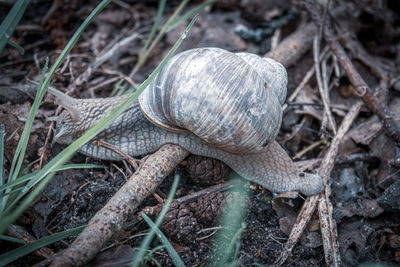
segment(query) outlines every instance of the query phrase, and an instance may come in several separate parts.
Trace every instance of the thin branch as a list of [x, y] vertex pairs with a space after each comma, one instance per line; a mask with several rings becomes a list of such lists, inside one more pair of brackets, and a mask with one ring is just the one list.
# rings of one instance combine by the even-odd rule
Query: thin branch
[[[337, 133], [332, 142], [328, 152], [322, 162], [318, 172], [324, 179], [326, 187], [325, 192], [307, 198], [301, 209], [294, 226], [293, 227], [288, 240], [283, 251], [276, 261], [276, 265], [282, 265], [290, 254], [296, 244], [300, 238], [313, 214], [316, 206], [319, 201], [324, 201], [325, 203], [329, 203], [328, 193], [330, 190], [328, 183], [327, 184], [329, 176], [333, 168], [340, 144], [343, 139], [346, 132], [347, 132], [359, 113], [363, 104], [359, 101], [352, 107], [344, 118], [342, 123]], [[340, 265], [340, 260], [336, 238], [336, 226], [333, 222], [332, 214], [329, 210], [327, 204], [319, 206], [319, 214], [327, 214], [328, 218], [324, 217], [322, 219], [328, 226], [322, 230], [323, 238], [325, 238], [324, 243], [324, 252], [331, 251], [333, 256], [331, 259], [330, 255], [325, 255], [326, 263], [329, 265], [334, 258], [335, 267], [338, 262]], [[327, 231], [329, 233], [335, 233], [332, 235], [325, 235]], [[329, 241], [325, 242], [327, 237]]]
[[[379, 100], [374, 94], [374, 93], [361, 76], [354, 66], [341, 45], [338, 41], [336, 36], [328, 24], [324, 26], [324, 37], [327, 42], [337, 57], [344, 70], [345, 70], [351, 83], [356, 90], [359, 97], [361, 98], [371, 111], [375, 113], [382, 121], [387, 134], [399, 145], [400, 143], [400, 132], [391, 113], [386, 104]], [[317, 3], [314, 1], [305, 0], [300, 3], [309, 13], [314, 22], [318, 25], [322, 25], [321, 13]]]
[[[287, 99], [285, 104], [283, 106], [283, 111], [284, 113], [287, 109], [288, 105], [287, 103], [293, 102], [299, 93], [305, 86], [313, 75], [314, 75], [315, 71], [315, 65], [313, 65], [307, 72], [300, 83], [293, 92]], [[326, 56], [328, 52], [328, 47], [325, 47], [321, 53], [320, 54], [319, 60], [323, 60]]]
[[312, 35], [313, 37], [317, 30], [315, 26], [311, 23], [300, 26], [297, 31], [292, 34], [284, 40], [273, 50], [264, 55], [264, 57], [271, 58], [283, 64], [286, 68], [292, 65], [298, 61], [310, 48], [312, 43], [312, 38], [308, 38]]
[[77, 266], [82, 265], [89, 261], [105, 244], [116, 233], [120, 231], [128, 215], [132, 213], [145, 198], [152, 194], [163, 180], [174, 168], [181, 161], [188, 155], [188, 152], [176, 145], [165, 145], [156, 152], [148, 157], [140, 167], [111, 199], [90, 221], [88, 225], [68, 248], [54, 258], [50, 266], [67, 266], [65, 265]]
[[[313, 43], [313, 53], [314, 63], [317, 81], [318, 87], [320, 94], [324, 107], [324, 112], [326, 115], [329, 123], [331, 127], [334, 134], [336, 134], [336, 124], [330, 109], [329, 96], [328, 91], [327, 84], [323, 82], [320, 66], [319, 54], [320, 46], [320, 41], [317, 35], [315, 35]], [[326, 130], [321, 128], [322, 132]]]

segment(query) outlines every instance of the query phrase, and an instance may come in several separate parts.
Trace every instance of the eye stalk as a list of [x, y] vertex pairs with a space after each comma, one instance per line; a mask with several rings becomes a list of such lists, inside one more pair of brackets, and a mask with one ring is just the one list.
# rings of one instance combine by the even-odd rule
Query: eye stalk
[[76, 122], [80, 120], [80, 111], [76, 104], [76, 100], [73, 98], [52, 87], [49, 87], [48, 92], [57, 97], [56, 103], [61, 106], [68, 111], [70, 115], [72, 120]]

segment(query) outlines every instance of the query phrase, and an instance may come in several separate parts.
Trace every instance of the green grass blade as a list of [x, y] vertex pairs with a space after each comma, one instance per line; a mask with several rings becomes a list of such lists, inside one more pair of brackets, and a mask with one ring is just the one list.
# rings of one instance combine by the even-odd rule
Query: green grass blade
[[[248, 187], [245, 187], [245, 181], [243, 178], [238, 180], [241, 182], [238, 185], [234, 190], [240, 192], [234, 204], [231, 208], [229, 212], [224, 213], [221, 220], [222, 228], [215, 237], [217, 248], [213, 253], [214, 255], [218, 255], [218, 257], [212, 257], [212, 262], [208, 265], [215, 266], [229, 266], [230, 264], [235, 265], [236, 258], [233, 258], [235, 252], [234, 248], [236, 243], [239, 239], [241, 234], [245, 229], [245, 225], [242, 223], [244, 218], [245, 212], [246, 207], [241, 203], [245, 203], [249, 193], [250, 193]], [[231, 179], [240, 177], [238, 174], [234, 173], [230, 176]]]
[[165, 30], [165, 32], [168, 32], [172, 30], [191, 17], [199, 12], [207, 6], [212, 4], [216, 2], [216, 0], [209, 0], [200, 5], [197, 6], [190, 10], [170, 24]]
[[79, 226], [81, 227], [74, 228], [45, 237], [33, 242], [21, 247], [5, 253], [0, 256], [0, 266], [3, 266], [12, 262], [40, 248], [48, 245], [63, 239], [70, 236], [79, 234], [83, 230], [85, 226]]
[[[227, 262], [229, 258], [230, 254], [231, 255], [234, 248], [235, 243], [238, 241], [241, 234], [246, 228], [243, 223], [242, 225], [236, 232], [230, 241], [228, 246], [226, 250], [226, 252], [222, 260], [223, 263]], [[234, 254], [234, 257], [237, 256], [239, 245]], [[234, 259], [235, 261], [235, 258]]]
[[132, 267], [138, 267], [143, 259], [147, 249], [155, 234], [155, 229], [158, 228], [162, 221], [165, 215], [166, 214], [174, 196], [179, 182], [179, 175], [175, 175], [174, 179], [173, 184], [169, 193], [167, 200], [164, 205], [155, 223], [155, 227], [151, 229], [142, 242], [140, 247], [133, 260], [131, 264]]
[[[19, 185], [25, 182], [29, 181], [37, 175], [38, 171], [33, 172], [20, 177], [14, 181], [12, 182], [7, 183], [0, 186], [0, 192], [13, 187], [17, 185]], [[56, 169], [55, 172], [60, 171], [72, 169], [84, 169], [101, 168], [105, 168], [105, 166], [94, 164], [67, 164], [69, 165], [64, 165]], [[33, 183], [36, 184], [37, 182]]]
[[[24, 157], [29, 138], [33, 123], [37, 110], [38, 110], [42, 100], [41, 96], [45, 94], [46, 88], [42, 87], [39, 87], [33, 103], [24, 126], [24, 129], [17, 146], [10, 169], [10, 173], [8, 181], [12, 181], [15, 180], [20, 170]], [[46, 59], [45, 65], [43, 69], [40, 83], [42, 84], [48, 67], [48, 59]]]
[[145, 213], [141, 213], [143, 218], [146, 222], [155, 232], [155, 233], [163, 245], [164, 245], [170, 256], [175, 265], [176, 266], [180, 267], [184, 267], [185, 266], [183, 262], [176, 251], [171, 244], [167, 238], [163, 233], [154, 223]]
[[0, 235], [0, 240], [7, 241], [15, 243], [24, 244], [24, 245], [28, 243], [27, 242], [23, 240], [9, 236], [4, 235]]
[[[40, 95], [45, 93], [45, 88], [41, 88], [37, 93], [25, 123], [23, 133], [22, 133], [15, 152], [12, 162], [9, 175], [7, 182], [11, 182], [15, 180], [19, 172], [22, 165], [28, 142], [34, 119], [36, 113], [39, 108], [41, 101]], [[1, 205], [0, 216], [1, 218], [4, 217], [4, 209], [6, 208], [9, 197], [9, 195], [3, 195], [0, 200], [1, 202], [0, 207]], [[45, 65], [43, 69], [41, 78], [41, 82], [43, 82], [45, 74], [47, 70], [48, 63], [48, 59], [46, 59]]]
[[150, 33], [142, 49], [141, 50], [140, 54], [144, 53], [150, 44], [156, 32], [157, 28], [161, 21], [163, 12], [165, 7], [166, 0], [160, 0], [159, 3], [159, 4], [156, 17]]
[[164, 246], [162, 245], [158, 246], [157, 246], [148, 252], [145, 256], [141, 263], [141, 264], [145, 266], [149, 265], [147, 263], [150, 259], [152, 262], [152, 263], [156, 265], [161, 267], [160, 263], [153, 257], [153, 254], [158, 251], [164, 248]]
[[[83, 31], [90, 23], [95, 17], [111, 0], [103, 0], [92, 12], [88, 17], [82, 24], [74, 34], [50, 70], [46, 78], [44, 80], [44, 73], [46, 72], [47, 60], [46, 64], [38, 90], [33, 104], [24, 127], [23, 133], [19, 142], [12, 162], [12, 166], [10, 170], [9, 181], [14, 181], [18, 175], [24, 156], [30, 132], [35, 114], [36, 113], [35, 108], [37, 108], [41, 102], [44, 96], [51, 79], [57, 69], [61, 64], [75, 44]], [[0, 233], [2, 233], [8, 226], [11, 222], [7, 224], [0, 224]], [[0, 222], [2, 222], [10, 218], [3, 215], [5, 214], [0, 214]], [[3, 208], [9, 198], [5, 197], [1, 199]], [[42, 176], [45, 177], [46, 175]]]
[[[0, 233], [4, 232], [11, 223], [16, 220], [37, 196], [51, 178], [55, 170], [62, 165], [84, 144], [93, 138], [110, 124], [127, 108], [131, 105], [131, 104], [149, 84], [177, 49], [186, 37], [188, 32], [191, 28], [197, 18], [197, 15], [191, 22], [167, 55], [157, 67], [141, 85], [138, 90], [134, 93], [122, 104], [118, 107], [105, 118], [101, 120], [74, 142], [66, 148], [55, 157], [38, 172], [39, 180], [43, 179], [27, 197], [22, 200], [19, 206], [12, 209], [10, 208], [13, 212], [0, 218]], [[47, 87], [48, 83], [45, 82], [45, 86]]]
[[30, 0], [17, 0], [3, 21], [0, 26], [0, 53], [1, 53], [8, 42], [24, 13], [28, 4], [29, 4]]
[[3, 168], [4, 160], [4, 144], [5, 130], [5, 126], [2, 124], [0, 124], [0, 186], [4, 184], [5, 181], [4, 176], [4, 166]]
[[[51, 78], [52, 78], [55, 72], [64, 60], [68, 54], [74, 46], [78, 40], [82, 33], [91, 22], [101, 10], [109, 4], [112, 0], [103, 0], [91, 13], [85, 20], [70, 39], [66, 46], [63, 50], [50, 70], [45, 80], [41, 82], [38, 88], [38, 102], [41, 102], [45, 94], [46, 88], [49, 86]], [[11, 181], [13, 181], [16, 177], [18, 173], [13, 167], [11, 168], [12, 176], [10, 173]], [[28, 140], [29, 136], [30, 128], [25, 126], [23, 134], [28, 134]], [[30, 120], [31, 111], [28, 117]], [[35, 113], [31, 114], [34, 118]], [[22, 156], [21, 162], [22, 163], [23, 158]], [[19, 170], [18, 165], [17, 166], [17, 170]], [[18, 150], [19, 143], [17, 147]], [[20, 149], [23, 147], [21, 145]], [[20, 140], [19, 144], [22, 141]], [[35, 100], [36, 102], [36, 97]]]
[[152, 51], [156, 44], [160, 41], [169, 25], [172, 23], [182, 10], [185, 7], [189, 0], [183, 0], [171, 16], [167, 21], [158, 34], [148, 49], [141, 54], [140, 56], [137, 64], [142, 65], [146, 59], [150, 51]]
[[23, 47], [22, 47], [18, 44], [12, 41], [13, 40], [8, 40], [8, 44], [18, 49], [21, 55], [24, 55], [25, 51]]
[[[35, 175], [26, 185], [10, 192], [7, 192], [7, 194], [11, 194], [13, 192], [20, 192], [18, 196], [17, 195], [10, 204], [7, 204], [7, 207], [5, 211], [4, 211], [6, 214], [10, 212], [12, 209], [27, 192], [37, 184], [40, 180], [40, 176], [36, 175]], [[55, 169], [54, 173], [58, 170], [60, 170], [65, 169], [61, 166], [56, 170]], [[17, 179], [17, 180], [13, 182], [17, 182], [21, 179]], [[84, 165], [86, 164], [82, 164], [80, 165]], [[36, 172], [39, 173], [39, 171]]]
[[[5, 182], [5, 175], [3, 165], [4, 167], [4, 144], [5, 130], [5, 126], [2, 124], [0, 124], [0, 186], [4, 186], [3, 185]], [[4, 198], [3, 192], [0, 191], [0, 217], [4, 208], [3, 201], [2, 202], [3, 196]]]

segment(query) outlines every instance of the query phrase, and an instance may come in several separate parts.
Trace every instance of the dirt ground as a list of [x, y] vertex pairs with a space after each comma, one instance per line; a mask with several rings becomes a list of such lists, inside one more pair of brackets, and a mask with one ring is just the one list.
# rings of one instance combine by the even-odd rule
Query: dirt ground
[[[346, 266], [357, 266], [362, 263], [379, 263], [394, 266], [400, 264], [400, 148], [392, 138], [387, 135], [379, 118], [364, 105], [359, 115], [341, 142], [335, 166], [329, 180], [333, 213], [337, 226], [337, 237], [342, 263]], [[185, 23], [166, 33], [151, 50], [143, 65], [136, 69], [139, 54], [151, 30], [157, 11], [158, 1], [113, 1], [97, 17], [84, 33], [53, 79], [52, 86], [64, 91], [68, 89], [72, 96], [79, 98], [108, 97], [119, 81], [141, 83], [164, 57], [186, 27]], [[25, 49], [24, 55], [9, 45], [0, 55], [0, 123], [6, 125], [4, 168], [9, 169], [26, 118], [34, 98], [36, 88], [27, 79], [39, 81], [46, 57], [51, 66], [74, 32], [95, 6], [98, 1], [32, 1], [11, 38]], [[324, 1], [320, 4], [330, 3], [328, 20], [332, 22], [339, 40], [358, 71], [382, 102], [388, 105], [396, 122], [400, 121], [400, 2], [387, 0], [338, 0]], [[244, 51], [264, 55], [300, 27], [311, 21], [307, 13], [292, 1], [252, 0], [220, 0], [203, 10], [178, 52], [197, 47], [219, 47], [233, 52]], [[76, 169], [58, 172], [33, 204], [15, 223], [27, 234], [37, 239], [85, 224], [100, 210], [125, 182], [133, 171], [125, 162], [100, 161], [77, 153], [70, 161], [74, 163], [96, 163], [106, 167], [102, 169]], [[241, 235], [238, 262], [239, 266], [272, 265], [281, 253], [304, 200], [303, 196], [294, 199], [276, 198], [274, 194], [255, 184], [245, 183], [250, 192], [246, 202], [245, 229]], [[226, 166], [215, 160], [204, 160], [190, 155], [164, 181], [156, 192], [156, 197], [150, 196], [126, 221], [123, 228], [91, 262], [91, 266], [106, 265], [128, 265], [149, 227], [141, 220], [139, 212], [145, 208], [155, 207], [167, 197], [175, 174], [179, 174], [181, 178], [175, 198], [180, 198], [226, 181], [229, 172]], [[277, 140], [299, 164], [311, 171], [317, 170], [335, 135], [332, 126], [327, 122], [315, 75], [312, 75], [295, 97], [288, 101]], [[195, 199], [192, 203], [173, 206], [161, 228], [188, 267], [206, 264], [213, 255], [216, 244], [213, 237], [218, 230], [220, 213], [230, 207], [239, 193], [221, 191]], [[51, 141], [50, 123], [47, 118], [54, 116], [57, 106], [53, 96], [47, 94], [38, 112], [31, 133], [24, 163], [28, 171], [38, 170], [65, 147]], [[328, 49], [320, 62], [328, 77], [330, 109], [337, 128], [349, 110], [358, 100], [357, 92], [332, 52]], [[325, 262], [318, 215], [314, 214], [305, 232], [284, 265], [290, 266], [324, 266]], [[288, 68], [288, 97], [292, 94], [314, 65], [313, 54], [310, 48], [297, 62]], [[71, 237], [47, 247], [46, 251], [32, 253], [14, 262], [11, 266], [31, 266], [67, 247], [75, 238]], [[88, 77], [81, 77], [91, 64], [123, 38], [134, 35], [131, 42], [120, 48], [106, 61], [92, 70]], [[146, 264], [167, 266], [173, 263], [164, 248], [155, 252]], [[161, 24], [165, 23], [180, 1], [167, 1]], [[0, 241], [1, 253], [18, 246], [6, 241]], [[5, 17], [11, 6], [0, 3], [0, 21]], [[188, 10], [203, 2], [192, 0], [184, 10]], [[151, 244], [152, 249], [161, 244], [156, 237]], [[321, 51], [330, 46], [322, 40]], [[157, 213], [147, 212], [154, 219]]]

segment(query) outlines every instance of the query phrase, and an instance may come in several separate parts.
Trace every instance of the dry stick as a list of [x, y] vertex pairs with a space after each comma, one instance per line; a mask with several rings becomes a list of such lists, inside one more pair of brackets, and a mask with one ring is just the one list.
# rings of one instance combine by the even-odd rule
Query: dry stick
[[[359, 100], [349, 111], [345, 118], [344, 118], [340, 128], [337, 134], [333, 140], [330, 148], [322, 163], [318, 173], [324, 178], [325, 188], [324, 192], [320, 193], [319, 200], [321, 204], [319, 206], [319, 216], [321, 224], [327, 221], [328, 225], [328, 229], [321, 227], [321, 231], [324, 245], [325, 259], [328, 266], [340, 266], [340, 254], [338, 249], [336, 223], [333, 218], [332, 213], [332, 205], [329, 200], [330, 192], [330, 186], [328, 182], [330, 174], [333, 169], [335, 163], [335, 159], [338, 152], [340, 143], [358, 115], [363, 104]], [[328, 236], [328, 239], [323, 238]]]
[[[161, 148], [155, 153], [149, 156], [143, 164], [128, 181], [113, 197], [102, 210], [99, 211], [90, 221], [88, 225], [72, 244], [67, 249], [56, 256], [52, 263], [52, 266], [67, 265], [81, 265], [89, 261], [104, 245], [112, 236], [120, 230], [128, 214], [131, 214], [140, 203], [156, 189], [166, 175], [184, 158], [189, 154], [181, 147], [174, 145], [166, 145]], [[266, 55], [280, 61], [283, 65], [288, 66], [295, 63], [311, 46], [311, 41], [309, 37], [313, 35], [316, 29], [314, 25], [309, 24], [301, 28], [277, 46], [276, 50], [281, 52], [275, 53], [271, 52]], [[292, 49], [295, 51], [284, 51], [288, 49]]]
[[[326, 186], [325, 191], [321, 194], [308, 197], [303, 205], [290, 234], [289, 238], [285, 246], [285, 248], [275, 263], [278, 265], [282, 265], [284, 263], [302, 234], [306, 226], [314, 212], [316, 205], [319, 201], [324, 201], [324, 203], [328, 203], [328, 195], [329, 185], [327, 184], [328, 178], [333, 168], [340, 143], [353, 122], [361, 110], [362, 102], [359, 101], [351, 108], [345, 117], [337, 133], [332, 142], [328, 152], [323, 160], [320, 168], [318, 172], [324, 179]], [[320, 220], [324, 222], [328, 221], [328, 229], [321, 227], [322, 234], [329, 237], [330, 239], [334, 238], [334, 235], [325, 235], [325, 231], [332, 233], [336, 232], [331, 215], [331, 210], [320, 207], [319, 210]], [[332, 253], [336, 262], [340, 262], [340, 257], [338, 261], [338, 250], [337, 244], [333, 246], [326, 244], [324, 239], [324, 253], [327, 250], [332, 251]], [[324, 210], [327, 211], [328, 217], [327, 219], [323, 213]], [[331, 258], [327, 264], [331, 262]]]
[[42, 169], [43, 164], [46, 156], [47, 150], [48, 146], [49, 147], [51, 135], [54, 129], [55, 122], [52, 122], [49, 127], [43, 147], [41, 154], [40, 153], [39, 169]]
[[[319, 92], [324, 106], [324, 113], [327, 115], [328, 121], [332, 129], [334, 134], [336, 134], [336, 124], [330, 109], [329, 102], [328, 90], [326, 82], [323, 82], [323, 81], [321, 73], [320, 64], [319, 53], [320, 47], [319, 43], [320, 43], [319, 39], [317, 35], [315, 35], [313, 43], [313, 54], [315, 70]], [[322, 132], [326, 132], [324, 131], [326, 130], [321, 128]]]
[[[184, 196], [180, 198], [173, 200], [170, 207], [190, 203], [200, 198], [210, 194], [212, 193], [226, 191], [240, 184], [238, 180], [233, 180], [212, 186], [209, 187], [196, 192], [189, 195]], [[161, 210], [163, 206], [163, 204], [156, 204], [158, 205], [147, 207], [146, 207], [141, 211], [148, 215], [155, 216], [157, 216]]]
[[97, 57], [95, 61], [91, 63], [89, 67], [74, 81], [73, 86], [75, 87], [80, 85], [87, 81], [88, 77], [92, 74], [92, 72], [105, 62], [115, 55], [117, 52], [124, 48], [135, 40], [139, 38], [140, 36], [138, 33], [134, 32], [131, 35], [123, 39], [117, 43], [108, 50], [98, 57]]
[[284, 249], [279, 256], [275, 262], [275, 264], [279, 266], [283, 264], [286, 260], [303, 233], [315, 210], [319, 197], [319, 195], [314, 195], [306, 198], [308, 199], [304, 202], [302, 207], [296, 219], [296, 221], [292, 228], [290, 235]]
[[[13, 224], [9, 226], [7, 230], [6, 235], [10, 236], [26, 241], [27, 243], [31, 243], [36, 241], [38, 240], [29, 233], [22, 227], [17, 225]], [[55, 253], [50, 248], [46, 247], [43, 247], [35, 251], [35, 254], [41, 257], [48, 258]]]
[[[356, 69], [347, 55], [343, 48], [338, 41], [336, 36], [328, 25], [325, 25], [324, 30], [324, 35], [325, 39], [337, 57], [343, 68], [346, 72], [351, 83], [356, 90], [359, 96], [373, 113], [374, 112], [381, 120], [387, 134], [399, 145], [400, 143], [400, 132], [393, 118], [393, 117], [386, 104], [382, 103], [375, 95]], [[311, 17], [315, 22], [316, 24], [321, 25], [322, 21], [319, 10], [314, 1], [304, 1], [300, 3], [309, 13]]]
[[88, 225], [72, 244], [52, 261], [51, 266], [76, 266], [83, 265], [95, 255], [113, 235], [121, 230], [122, 224], [126, 219], [128, 215], [132, 213], [145, 198], [152, 194], [167, 175], [173, 170], [176, 165], [186, 157], [189, 153], [179, 146], [173, 145], [164, 145], [155, 153], [149, 156], [141, 166], [135, 173], [112, 198], [90, 221]]
[[[283, 112], [285, 112], [288, 106], [288, 103], [292, 102], [293, 102], [299, 93], [304, 87], [308, 82], [315, 72], [315, 65], [313, 65], [310, 69], [305, 75], [300, 83], [293, 92], [287, 99], [285, 104], [284, 104], [282, 108]], [[330, 48], [326, 47], [324, 49], [320, 55], [319, 60], [323, 60], [326, 56], [329, 49]]]
[[132, 157], [126, 153], [119, 149], [113, 145], [107, 142], [100, 140], [96, 140], [92, 141], [98, 146], [101, 146], [111, 150], [118, 154], [127, 161], [129, 162], [129, 163], [135, 170], [140, 166], [141, 160], [136, 159]]
[[287, 68], [295, 63], [308, 51], [311, 46], [312, 42], [312, 38], [309, 37], [314, 35], [318, 29], [311, 23], [309, 23], [303, 26], [300, 26], [298, 30], [289, 36], [278, 45], [275, 50], [271, 51], [264, 55], [265, 57], [271, 58], [283, 64]]

